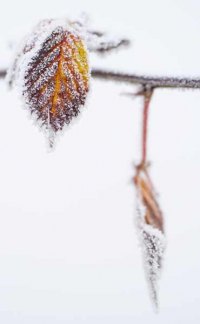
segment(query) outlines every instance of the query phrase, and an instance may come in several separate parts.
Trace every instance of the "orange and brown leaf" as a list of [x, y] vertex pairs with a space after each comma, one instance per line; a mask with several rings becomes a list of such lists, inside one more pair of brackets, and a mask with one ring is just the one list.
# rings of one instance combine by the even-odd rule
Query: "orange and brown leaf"
[[31, 112], [35, 114], [40, 124], [44, 125], [46, 129], [55, 132], [62, 130], [65, 124], [69, 124], [73, 118], [79, 114], [80, 107], [84, 105], [89, 88], [89, 71], [88, 56], [84, 41], [76, 31], [71, 26], [59, 24], [56, 26], [55, 21], [47, 20], [39, 25], [35, 32], [30, 37], [26, 42], [22, 51], [14, 63], [13, 72], [15, 78], [17, 67], [23, 84], [23, 94], [27, 105]]
[[159, 230], [164, 233], [163, 224], [163, 219], [162, 212], [157, 201], [157, 200], [154, 188], [147, 169], [146, 168], [146, 167], [141, 168], [139, 167], [135, 176], [134, 180], [137, 191], [139, 191], [142, 202], [145, 207], [145, 215], [144, 219], [146, 224], [150, 225]]

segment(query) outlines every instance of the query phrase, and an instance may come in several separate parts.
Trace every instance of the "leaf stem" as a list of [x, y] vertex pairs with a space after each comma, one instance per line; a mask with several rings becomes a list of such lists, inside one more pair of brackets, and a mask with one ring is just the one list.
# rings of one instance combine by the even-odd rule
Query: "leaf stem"
[[149, 112], [150, 102], [152, 97], [153, 91], [152, 89], [146, 89], [144, 90], [143, 99], [144, 99], [143, 112], [142, 131], [142, 152], [141, 165], [146, 165], [147, 161], [147, 145], [148, 127], [148, 122]]

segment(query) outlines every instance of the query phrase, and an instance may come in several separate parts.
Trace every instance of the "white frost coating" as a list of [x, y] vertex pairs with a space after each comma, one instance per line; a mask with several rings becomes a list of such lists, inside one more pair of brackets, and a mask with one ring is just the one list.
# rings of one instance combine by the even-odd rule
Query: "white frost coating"
[[137, 193], [136, 202], [137, 200], [137, 209], [136, 207], [137, 214], [136, 223], [138, 234], [139, 239], [143, 255], [143, 260], [144, 268], [149, 288], [150, 292], [150, 295], [155, 311], [158, 311], [159, 306], [158, 299], [158, 282], [160, 278], [161, 273], [164, 254], [166, 246], [166, 239], [164, 235], [161, 231], [157, 229], [152, 226], [145, 223], [145, 216], [146, 208], [143, 203], [141, 197], [139, 193]]

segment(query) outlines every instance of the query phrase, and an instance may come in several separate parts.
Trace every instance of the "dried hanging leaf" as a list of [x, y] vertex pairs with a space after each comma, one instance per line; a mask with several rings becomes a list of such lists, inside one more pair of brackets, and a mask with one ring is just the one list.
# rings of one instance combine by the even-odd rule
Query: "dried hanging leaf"
[[137, 204], [138, 206], [137, 211], [138, 217], [137, 222], [139, 233], [139, 237], [141, 245], [143, 252], [144, 261], [144, 265], [152, 299], [153, 302], [156, 309], [158, 308], [158, 281], [160, 277], [162, 266], [164, 253], [166, 245], [166, 241], [164, 233], [163, 224], [163, 216], [156, 198], [155, 190], [154, 189], [149, 175], [145, 166], [142, 166], [137, 169], [136, 175], [134, 179], [137, 193]]
[[82, 105], [84, 105], [89, 88], [89, 68], [87, 50], [83, 40], [75, 29], [67, 23], [54, 20], [45, 20], [39, 24], [32, 34], [27, 39], [18, 54], [11, 70], [9, 83], [12, 85], [16, 78], [22, 86], [22, 92], [26, 103], [31, 112], [35, 114], [41, 125], [44, 125], [46, 130], [48, 130], [50, 145], [53, 146], [53, 139], [54, 135], [57, 131], [62, 130], [65, 124], [69, 124], [73, 117], [77, 116]]

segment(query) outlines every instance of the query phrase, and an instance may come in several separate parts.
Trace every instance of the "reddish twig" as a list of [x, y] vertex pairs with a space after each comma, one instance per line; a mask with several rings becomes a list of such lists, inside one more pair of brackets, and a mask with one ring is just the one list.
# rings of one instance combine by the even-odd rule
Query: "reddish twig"
[[150, 102], [153, 92], [152, 88], [147, 90], [144, 90], [144, 96], [143, 94], [144, 100], [143, 112], [142, 135], [142, 153], [141, 164], [144, 165], [146, 164], [147, 152], [147, 140], [148, 122], [149, 110]]

